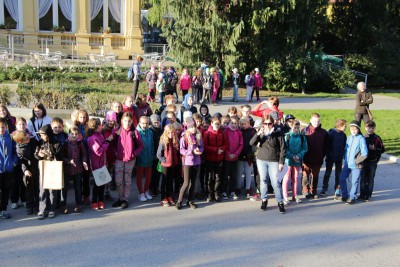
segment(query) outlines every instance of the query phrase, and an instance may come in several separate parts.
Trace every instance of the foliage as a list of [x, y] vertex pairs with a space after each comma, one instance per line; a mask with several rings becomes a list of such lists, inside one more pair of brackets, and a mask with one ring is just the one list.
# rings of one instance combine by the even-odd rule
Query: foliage
[[0, 86], [0, 104], [8, 105], [10, 104], [12, 99], [14, 95], [14, 93], [9, 86]]
[[19, 87], [18, 88], [16, 91], [17, 95], [19, 96], [17, 104], [18, 107], [23, 107], [30, 108], [30, 106], [33, 101], [33, 96], [31, 90]]
[[104, 116], [105, 116], [107, 109], [110, 105], [112, 101], [111, 102], [111, 98], [109, 94], [92, 92], [85, 95], [85, 100], [84, 105], [89, 114], [93, 115]]
[[333, 89], [338, 92], [345, 89], [347, 87], [349, 87], [355, 84], [356, 80], [355, 74], [352, 70], [346, 69], [342, 69], [334, 70], [330, 68], [329, 70], [330, 76], [332, 80], [333, 85]]

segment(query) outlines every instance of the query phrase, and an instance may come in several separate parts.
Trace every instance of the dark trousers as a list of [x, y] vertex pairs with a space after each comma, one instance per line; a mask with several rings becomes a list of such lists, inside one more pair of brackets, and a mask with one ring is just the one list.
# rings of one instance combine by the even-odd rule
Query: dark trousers
[[205, 181], [205, 175], [206, 173], [205, 168], [206, 170], [205, 165], [205, 164], [203, 161], [200, 166], [200, 169], [197, 175], [197, 179], [199, 180], [200, 184], [200, 185], [202, 192], [206, 192]]
[[147, 100], [147, 102], [155, 102], [155, 89], [150, 89], [148, 93]]
[[92, 203], [104, 202], [104, 197], [105, 185], [99, 186], [98, 187], [95, 183], [93, 186], [92, 193]]
[[335, 181], [334, 190], [336, 190], [338, 188], [339, 184], [339, 180], [340, 174], [342, 170], [342, 160], [337, 161], [333, 161], [328, 159], [326, 161], [326, 169], [323, 181], [322, 191], [327, 191], [328, 189], [330, 176], [332, 171], [333, 165], [335, 165]]
[[224, 161], [223, 165], [223, 169], [222, 192], [224, 192], [228, 194], [228, 195], [238, 189], [236, 185], [237, 185], [237, 161]]
[[374, 184], [374, 180], [377, 167], [378, 163], [377, 161], [369, 161], [365, 160], [363, 164], [363, 168], [361, 172], [360, 191], [360, 196], [362, 196], [370, 198], [372, 195]]
[[260, 88], [255, 86], [254, 85], [252, 90], [251, 97], [252, 100], [253, 96], [255, 91], [256, 93], [257, 100], [259, 100], [260, 99], [259, 94], [259, 92]]
[[8, 203], [10, 190], [12, 177], [12, 172], [2, 172], [4, 173], [0, 173], [0, 211], [6, 211], [7, 209], [7, 205]]
[[26, 188], [23, 182], [23, 173], [21, 169], [21, 165], [17, 165], [13, 172], [12, 182], [10, 192], [11, 203], [18, 203], [20, 199], [21, 201], [22, 202], [26, 202]]
[[193, 103], [195, 103], [199, 104], [201, 99], [202, 99], [202, 91], [203, 91], [202, 87], [197, 87], [193, 86], [192, 89], [192, 94], [194, 98]]
[[164, 104], [165, 92], [159, 92], [159, 101], [161, 102], [159, 102], [162, 106]]
[[157, 160], [153, 160], [152, 171], [152, 176], [151, 181], [150, 190], [154, 191], [158, 190], [160, 181], [160, 172], [158, 172], [157, 168], [158, 162], [158, 158]]
[[84, 197], [88, 197], [90, 194], [90, 171], [83, 170], [82, 177], [82, 194]]
[[260, 175], [259, 175], [257, 166], [256, 161], [253, 161], [253, 170], [254, 180], [255, 184], [256, 192], [260, 193], [261, 192], [260, 187]]
[[197, 174], [199, 171], [199, 165], [195, 165], [197, 166], [183, 166], [184, 179], [183, 182], [182, 186], [180, 190], [178, 202], [182, 202], [183, 196], [186, 190], [188, 190], [188, 196], [187, 200], [188, 202], [193, 201], [194, 197], [194, 191], [196, 178]]
[[138, 88], [139, 90], [139, 85], [140, 81], [138, 80], [134, 80], [133, 83], [133, 92], [132, 96], [135, 101], [137, 97]]
[[59, 190], [55, 190], [45, 189], [41, 187], [40, 189], [39, 198], [39, 211], [40, 213], [44, 213], [46, 211], [53, 212], [55, 211], [57, 195], [59, 194]]
[[82, 173], [78, 173], [80, 174], [70, 175], [65, 175], [64, 186], [63, 190], [62, 188], [61, 205], [65, 205], [67, 204], [67, 200], [68, 190], [70, 185], [70, 181], [73, 181], [75, 196], [75, 204], [76, 206], [81, 205], [81, 199], [82, 177]]
[[369, 113], [354, 113], [354, 119], [358, 121], [360, 123], [362, 119], [365, 123], [366, 123], [370, 121], [368, 114]]
[[173, 181], [175, 176], [177, 176], [178, 170], [178, 166], [168, 167], [166, 167], [162, 166], [162, 172], [161, 191], [161, 200], [168, 197], [172, 197], [173, 189]]
[[218, 89], [217, 96], [217, 100], [221, 101], [222, 99], [222, 90], [223, 92], [222, 87], [219, 87]]
[[222, 176], [221, 178], [222, 170], [222, 162], [206, 161], [206, 175], [205, 184], [207, 184], [207, 191], [208, 197], [219, 199], [221, 195], [221, 182]]
[[188, 90], [182, 90], [182, 100], [183, 102], [187, 93], [188, 95]]
[[182, 174], [182, 165], [183, 164], [179, 163], [176, 168], [177, 168], [176, 173], [173, 180], [174, 184], [174, 193], [179, 194], [180, 189], [183, 183]]
[[27, 209], [38, 208], [39, 206], [39, 174], [34, 174], [30, 177], [26, 177], [26, 184], [27, 182], [26, 191], [26, 207]]
[[308, 163], [303, 163], [302, 168], [303, 168], [302, 175], [302, 189], [303, 193], [310, 193], [314, 195], [317, 195], [318, 179], [319, 174], [322, 164]]

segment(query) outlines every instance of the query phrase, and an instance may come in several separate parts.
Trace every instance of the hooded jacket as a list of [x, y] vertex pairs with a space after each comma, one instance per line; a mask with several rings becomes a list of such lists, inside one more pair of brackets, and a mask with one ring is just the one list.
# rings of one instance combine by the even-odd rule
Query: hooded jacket
[[329, 160], [334, 162], [337, 161], [342, 161], [344, 157], [344, 153], [345, 149], [347, 136], [346, 135], [343, 131], [335, 130], [337, 129], [333, 128], [328, 131], [328, 139], [327, 156], [326, 154], [327, 160]]
[[18, 161], [18, 157], [16, 151], [16, 144], [7, 130], [3, 135], [0, 135], [0, 173], [12, 172], [14, 167], [17, 165]]
[[191, 145], [186, 138], [186, 134], [183, 134], [183, 135], [180, 140], [180, 153], [182, 156], [182, 165], [187, 166], [193, 166], [200, 165], [201, 163], [201, 159], [202, 155], [197, 155], [192, 152], [197, 148], [202, 152], [204, 151], [204, 146], [203, 141], [197, 143], [196, 136], [191, 134], [190, 133], [189, 138], [191, 138]]
[[180, 90], [185, 90], [185, 91], [190, 89], [191, 87], [191, 79], [190, 75], [186, 74], [182, 74], [184, 75], [181, 75], [180, 80]]
[[262, 136], [255, 134], [250, 141], [250, 145], [259, 145], [257, 155], [257, 159], [265, 161], [279, 162], [279, 164], [284, 164], [285, 157], [286, 153], [286, 149], [285, 144], [283, 133], [280, 131], [278, 132], [274, 130], [269, 136], [261, 135]]
[[358, 135], [351, 135], [347, 138], [346, 145], [345, 155], [344, 159], [347, 164], [347, 166], [351, 169], [361, 168], [362, 166], [362, 161], [366, 159], [368, 155], [368, 150], [366, 142], [364, 136], [360, 134], [356, 134]]
[[[64, 151], [63, 147], [60, 143], [56, 143], [53, 134], [50, 124], [48, 124], [40, 128], [40, 132], [44, 131], [47, 136], [49, 140], [50, 141], [46, 142], [41, 139], [38, 144], [37, 149], [36, 147], [35, 158], [38, 160], [53, 160], [62, 161], [64, 157]], [[39, 157], [39, 151], [42, 150], [49, 151], [48, 155], [44, 157]]]
[[137, 130], [141, 138], [143, 144], [143, 148], [136, 160], [136, 166], [145, 167], [151, 167], [153, 164], [154, 154], [154, 150], [153, 133], [150, 129], [146, 129], [146, 130], [142, 129], [139, 124], [137, 128]]
[[[229, 145], [228, 146], [226, 151], [225, 152], [225, 160], [228, 161], [237, 161], [241, 152], [243, 148], [243, 138], [242, 133], [238, 127], [236, 130], [232, 130], [229, 125], [225, 130], [225, 132], [227, 136]], [[234, 158], [230, 158], [231, 153], [232, 154], [236, 155], [235, 156]]]
[[[217, 130], [219, 131], [214, 131], [211, 125], [210, 125], [208, 130], [204, 133], [203, 138], [205, 155], [205, 159], [209, 161], [211, 161], [220, 162], [224, 160], [225, 154], [226, 149], [227, 151], [228, 145], [228, 138], [225, 132], [224, 133], [222, 129]], [[218, 150], [221, 148], [224, 152], [220, 154], [218, 154]]]
[[[300, 134], [295, 134], [292, 132], [290, 132], [285, 135], [286, 154], [285, 159], [285, 164], [289, 166], [300, 166], [302, 165], [302, 161], [306, 152], [308, 151], [307, 141], [304, 135]], [[299, 162], [294, 161], [293, 158], [296, 154], [299, 158]]]
[[[209, 113], [209, 109], [207, 105], [203, 104], [200, 107], [199, 113], [202, 119], [202, 123], [211, 124], [211, 115]], [[204, 116], [201, 112], [202, 107], [207, 109], [207, 112]]]
[[98, 132], [94, 132], [91, 136], [87, 138], [87, 142], [89, 154], [89, 157], [92, 170], [95, 170], [101, 168], [106, 164], [105, 159], [105, 154], [110, 142], [106, 140], [102, 134]]

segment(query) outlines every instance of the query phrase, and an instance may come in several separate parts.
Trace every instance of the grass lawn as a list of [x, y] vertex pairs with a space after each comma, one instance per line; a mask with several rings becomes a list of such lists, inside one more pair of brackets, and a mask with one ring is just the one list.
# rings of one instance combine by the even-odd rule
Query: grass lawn
[[[383, 140], [384, 146], [385, 144], [386, 153], [400, 157], [400, 131], [399, 116], [398, 118], [399, 111], [395, 110], [374, 110], [373, 112], [374, 120], [377, 125], [376, 132]], [[312, 111], [321, 115], [321, 122], [323, 127], [327, 130], [335, 127], [335, 121], [340, 118], [347, 120], [347, 125], [354, 119], [353, 114], [353, 110], [312, 110], [289, 109], [284, 109], [285, 114], [293, 114], [298, 119], [304, 122], [309, 122]], [[347, 127], [346, 134], [349, 135], [349, 127]], [[365, 133], [364, 127], [362, 127], [362, 132]]]

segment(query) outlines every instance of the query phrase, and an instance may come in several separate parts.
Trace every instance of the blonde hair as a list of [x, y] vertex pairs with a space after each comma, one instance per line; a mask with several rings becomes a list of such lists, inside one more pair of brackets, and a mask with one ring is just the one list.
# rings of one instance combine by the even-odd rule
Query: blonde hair
[[169, 124], [165, 126], [164, 131], [160, 139], [160, 141], [161, 139], [164, 143], [166, 147], [170, 142], [170, 140], [168, 136], [169, 133], [172, 133], [172, 145], [177, 149], [179, 149], [179, 142], [177, 134], [176, 134], [174, 126], [171, 124]]

